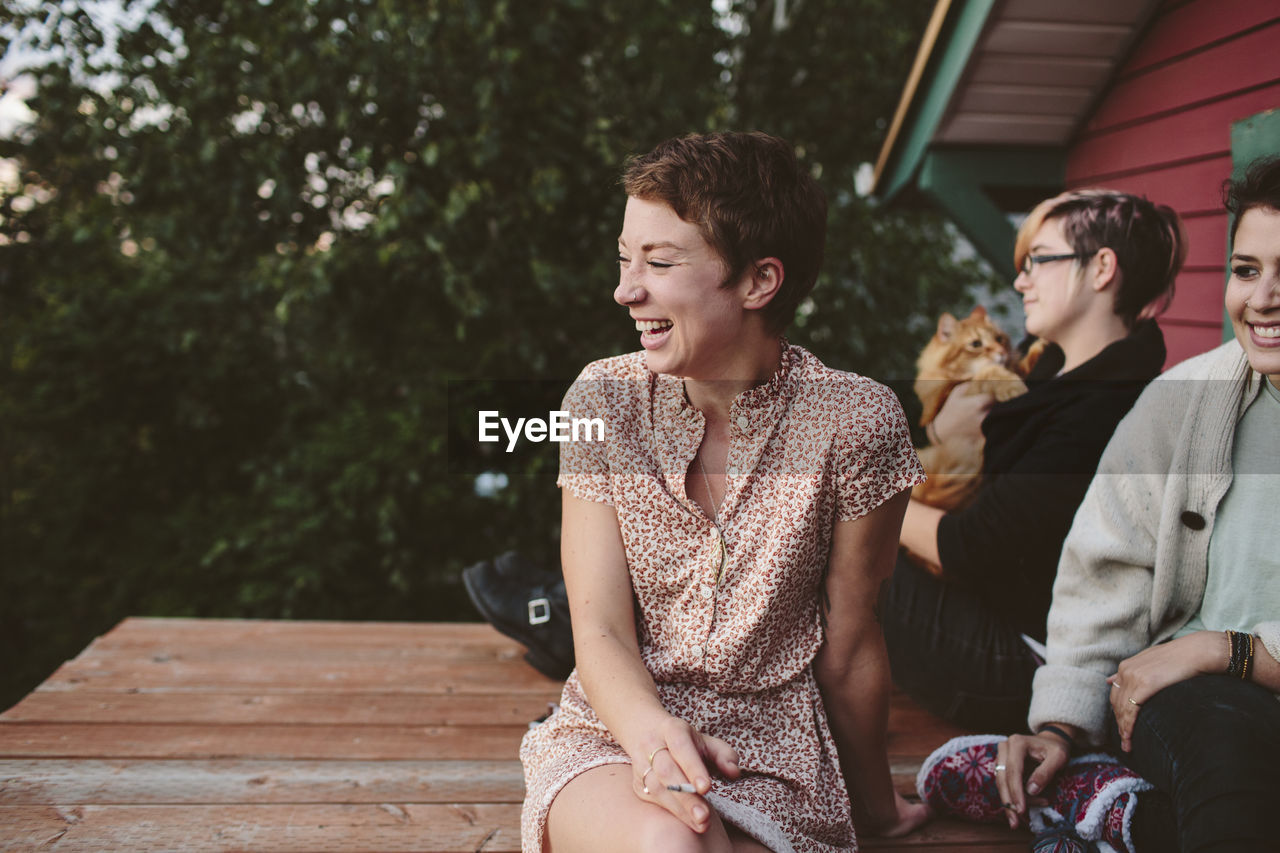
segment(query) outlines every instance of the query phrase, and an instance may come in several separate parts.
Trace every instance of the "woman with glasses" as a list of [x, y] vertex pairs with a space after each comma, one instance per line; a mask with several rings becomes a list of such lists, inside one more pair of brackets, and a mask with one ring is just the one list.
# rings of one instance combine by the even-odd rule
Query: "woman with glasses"
[[985, 441], [982, 484], [972, 504], [948, 513], [912, 500], [907, 509], [900, 541], [903, 546], [882, 613], [894, 680], [930, 711], [969, 728], [1018, 732], [1025, 724], [1033, 674], [1040, 661], [1052, 585], [1063, 540], [1112, 432], [1149, 380], [1159, 374], [1166, 356], [1163, 338], [1152, 317], [1168, 303], [1185, 251], [1180, 223], [1172, 209], [1126, 193], [1092, 190], [1066, 193], [1040, 203], [1021, 226], [1016, 243], [1016, 290], [1023, 296], [1027, 333], [1049, 344], [1028, 377], [1026, 394], [994, 405], [991, 396], [953, 392], [933, 423], [933, 441]]

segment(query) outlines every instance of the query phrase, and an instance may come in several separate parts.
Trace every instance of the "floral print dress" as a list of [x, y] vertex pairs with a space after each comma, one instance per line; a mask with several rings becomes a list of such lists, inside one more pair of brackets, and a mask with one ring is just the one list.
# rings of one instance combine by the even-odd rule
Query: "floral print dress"
[[[731, 407], [725, 495], [717, 511], [728, 548], [722, 569], [716, 524], [687, 495], [685, 480], [703, 437], [705, 420], [687, 401], [681, 378], [650, 373], [640, 352], [588, 364], [567, 394], [562, 408], [573, 418], [602, 418], [605, 440], [562, 443], [559, 485], [579, 498], [611, 504], [616, 509], [637, 606], [640, 653], [668, 710], [704, 733], [720, 738], [738, 750], [742, 777], [735, 781], [715, 780], [707, 801], [726, 820], [776, 851], [851, 851], [857, 848], [845, 784], [811, 663], [823, 642], [823, 585], [834, 524], [864, 515], [923, 478], [900, 405], [890, 390], [860, 376], [829, 369], [802, 348], [784, 344], [780, 368], [768, 382], [740, 394]], [[590, 707], [575, 671], [566, 682], [558, 710], [526, 734], [521, 747], [527, 790], [522, 819], [523, 850], [541, 852], [547, 814], [554, 797], [575, 776], [593, 767], [631, 761]]]

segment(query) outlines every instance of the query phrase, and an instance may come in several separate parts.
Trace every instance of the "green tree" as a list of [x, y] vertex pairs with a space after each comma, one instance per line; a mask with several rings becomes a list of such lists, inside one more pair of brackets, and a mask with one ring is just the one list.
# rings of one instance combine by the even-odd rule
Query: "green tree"
[[[456, 400], [491, 393], [537, 405], [555, 398], [587, 360], [633, 348], [633, 336], [613, 302], [613, 242], [623, 208], [616, 177], [625, 157], [671, 135], [706, 129], [757, 127], [793, 137], [833, 200], [828, 271], [793, 336], [834, 364], [880, 377], [905, 376], [921, 339], [911, 331], [982, 275], [952, 260], [951, 240], [935, 221], [875, 210], [852, 191], [857, 165], [873, 157], [928, 3], [793, 3], [786, 27], [774, 27], [772, 3], [696, 4], [648, 0], [269, 2], [196, 1], [125, 6], [130, 25], [117, 34], [76, 2], [21, 6], [6, 39], [38, 42], [55, 59], [36, 69], [35, 122], [0, 144], [18, 174], [0, 202], [0, 615], [10, 677], [0, 701], [14, 699], [92, 637], [128, 614], [408, 619], [472, 618], [456, 580], [463, 565], [510, 546], [554, 562], [557, 516], [553, 451], [477, 460], [450, 443], [448, 424], [466, 416]], [[488, 466], [506, 471], [509, 484], [493, 494], [477, 492], [474, 475]]]

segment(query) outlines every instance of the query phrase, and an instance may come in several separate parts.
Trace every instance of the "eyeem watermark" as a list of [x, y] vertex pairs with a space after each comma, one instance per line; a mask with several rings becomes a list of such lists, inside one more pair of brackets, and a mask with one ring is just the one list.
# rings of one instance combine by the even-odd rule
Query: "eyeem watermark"
[[487, 443], [498, 442], [502, 437], [496, 432], [500, 426], [507, 439], [506, 453], [511, 453], [522, 436], [527, 441], [538, 443], [548, 440], [553, 442], [576, 441], [604, 441], [604, 421], [600, 418], [572, 418], [565, 412], [557, 410], [549, 412], [547, 419], [535, 418], [517, 418], [514, 422], [502, 417], [497, 410], [481, 410], [478, 414], [478, 441]]

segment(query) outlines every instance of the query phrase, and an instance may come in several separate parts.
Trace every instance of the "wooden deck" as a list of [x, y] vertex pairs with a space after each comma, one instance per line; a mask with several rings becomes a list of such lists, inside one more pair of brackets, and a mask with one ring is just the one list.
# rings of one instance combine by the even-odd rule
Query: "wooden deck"
[[[0, 850], [259, 851], [517, 851], [523, 785], [516, 753], [521, 735], [558, 695], [559, 687], [522, 662], [522, 648], [483, 624], [410, 624], [144, 619], [127, 619], [68, 663], [0, 719]], [[907, 840], [863, 842], [867, 851], [915, 849], [944, 853], [1027, 850], [1027, 835], [939, 820]], [[890, 740], [895, 779], [909, 792], [919, 760], [954, 731], [895, 696]]]

